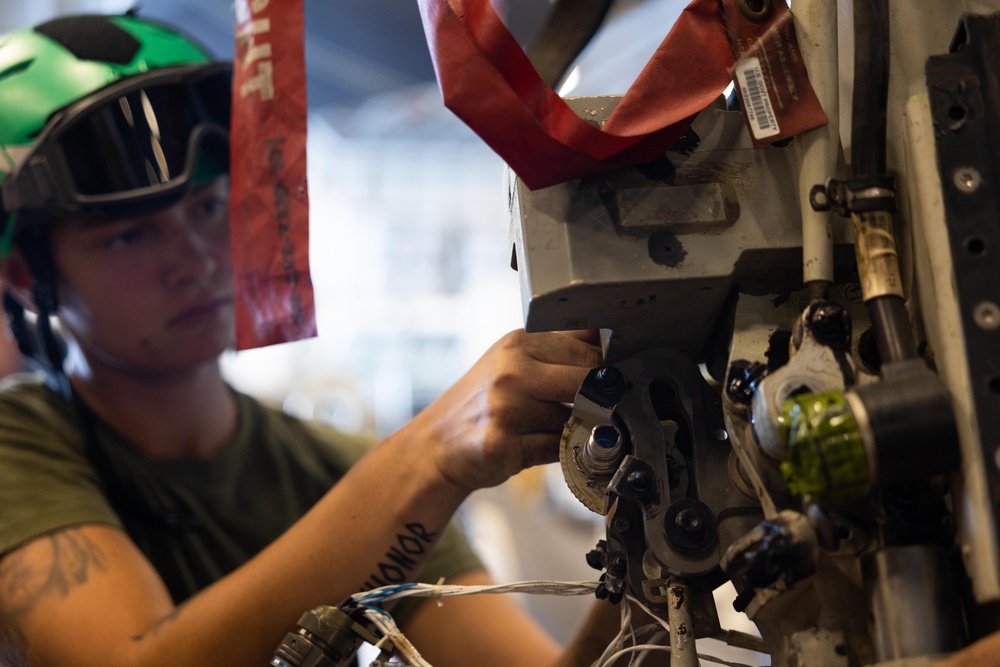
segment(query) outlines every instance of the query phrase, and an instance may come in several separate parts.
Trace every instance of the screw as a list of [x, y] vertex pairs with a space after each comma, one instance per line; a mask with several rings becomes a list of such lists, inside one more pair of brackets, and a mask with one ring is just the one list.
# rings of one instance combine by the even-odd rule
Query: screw
[[991, 331], [1000, 328], [1000, 308], [993, 301], [982, 301], [975, 306], [973, 313], [974, 320], [979, 327], [984, 330]]
[[622, 518], [617, 518], [613, 521], [612, 526], [615, 531], [619, 533], [624, 533], [628, 532], [631, 526], [629, 520]]
[[953, 181], [956, 187], [963, 193], [970, 194], [976, 191], [981, 184], [982, 178], [978, 170], [972, 167], [958, 167], [953, 174]]

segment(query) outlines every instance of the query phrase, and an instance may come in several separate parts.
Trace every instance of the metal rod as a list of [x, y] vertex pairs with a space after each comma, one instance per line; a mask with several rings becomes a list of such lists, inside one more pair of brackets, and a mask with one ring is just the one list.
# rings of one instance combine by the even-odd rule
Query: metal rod
[[828, 119], [827, 125], [806, 132], [796, 137], [795, 146], [798, 165], [799, 199], [803, 230], [803, 281], [824, 298], [827, 286], [834, 282], [833, 235], [830, 211], [816, 211], [811, 207], [809, 194], [812, 187], [825, 182], [836, 175], [840, 143], [839, 134], [839, 85], [837, 19], [837, 2], [833, 0], [796, 0], [793, 21], [803, 59], [811, 85]]
[[668, 622], [670, 630], [670, 644], [671, 650], [670, 667], [699, 667], [693, 622], [691, 614], [691, 591], [689, 587], [678, 581], [673, 581], [667, 586], [668, 606]]
[[927, 546], [907, 546], [880, 550], [865, 558], [862, 564], [866, 589], [869, 596], [873, 635], [877, 659], [879, 663], [955, 651], [963, 645], [964, 633], [957, 589], [952, 579], [949, 559], [945, 549]]

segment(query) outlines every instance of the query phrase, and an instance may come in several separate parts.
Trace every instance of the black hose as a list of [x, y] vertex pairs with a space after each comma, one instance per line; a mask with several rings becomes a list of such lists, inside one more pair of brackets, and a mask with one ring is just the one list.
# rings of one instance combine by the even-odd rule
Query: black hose
[[869, 316], [874, 324], [873, 330], [879, 355], [880, 363], [885, 364], [914, 358], [916, 354], [916, 347], [907, 309], [904, 301], [900, 296], [887, 295], [868, 300], [866, 304]]
[[[854, 179], [867, 179], [884, 176], [887, 170], [886, 145], [887, 107], [889, 75], [889, 15], [888, 0], [854, 0], [855, 57], [854, 62], [854, 87], [852, 105], [851, 148], [851, 172]], [[890, 363], [916, 357], [916, 347], [904, 298], [895, 294], [883, 294], [865, 301], [874, 326], [881, 363]]]
[[888, 0], [854, 0], [855, 55], [854, 60], [854, 86], [852, 106], [851, 149], [851, 170], [854, 177], [883, 175], [886, 171], [886, 132], [889, 71], [889, 21]]

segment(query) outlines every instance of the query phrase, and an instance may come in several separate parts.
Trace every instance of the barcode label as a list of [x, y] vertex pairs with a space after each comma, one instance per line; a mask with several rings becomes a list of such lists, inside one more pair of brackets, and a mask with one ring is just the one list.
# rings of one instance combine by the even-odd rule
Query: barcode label
[[750, 57], [740, 61], [737, 65], [736, 70], [737, 82], [741, 89], [745, 112], [755, 139], [761, 139], [779, 134], [780, 130], [777, 122], [761, 68], [759, 59], [755, 57]]

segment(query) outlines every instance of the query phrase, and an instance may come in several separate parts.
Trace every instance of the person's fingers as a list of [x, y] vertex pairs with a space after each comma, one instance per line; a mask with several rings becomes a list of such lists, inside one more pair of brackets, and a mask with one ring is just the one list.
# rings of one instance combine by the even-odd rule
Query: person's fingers
[[518, 341], [525, 353], [535, 360], [545, 363], [571, 365], [592, 368], [603, 364], [603, 359], [600, 348], [576, 337], [559, 333], [541, 333], [539, 334], [523, 334]]
[[526, 469], [531, 467], [555, 462], [559, 460], [559, 450], [558, 445], [560, 436], [555, 434], [535, 434], [523, 435], [520, 441], [522, 458], [520, 469]]
[[585, 329], [583, 330], [566, 330], [555, 333], [557, 333], [578, 339], [589, 344], [596, 346], [600, 345], [600, 329]]
[[[537, 374], [530, 382], [521, 386], [509, 386], [501, 391], [493, 391], [488, 399], [488, 407], [485, 416], [498, 437], [517, 436], [534, 432], [560, 432], [564, 423], [569, 417], [570, 409], [561, 402], [535, 396], [536, 393], [546, 397], [545, 389], [552, 390], [543, 380], [539, 387], [531, 384], [541, 379], [542, 374]], [[575, 391], [573, 381], [569, 380], [566, 391]], [[553, 367], [545, 367], [546, 372]]]
[[534, 399], [541, 401], [560, 403], [573, 403], [579, 389], [590, 370], [591, 367], [549, 364], [537, 364], [528, 369], [528, 373], [525, 378], [524, 392]]

